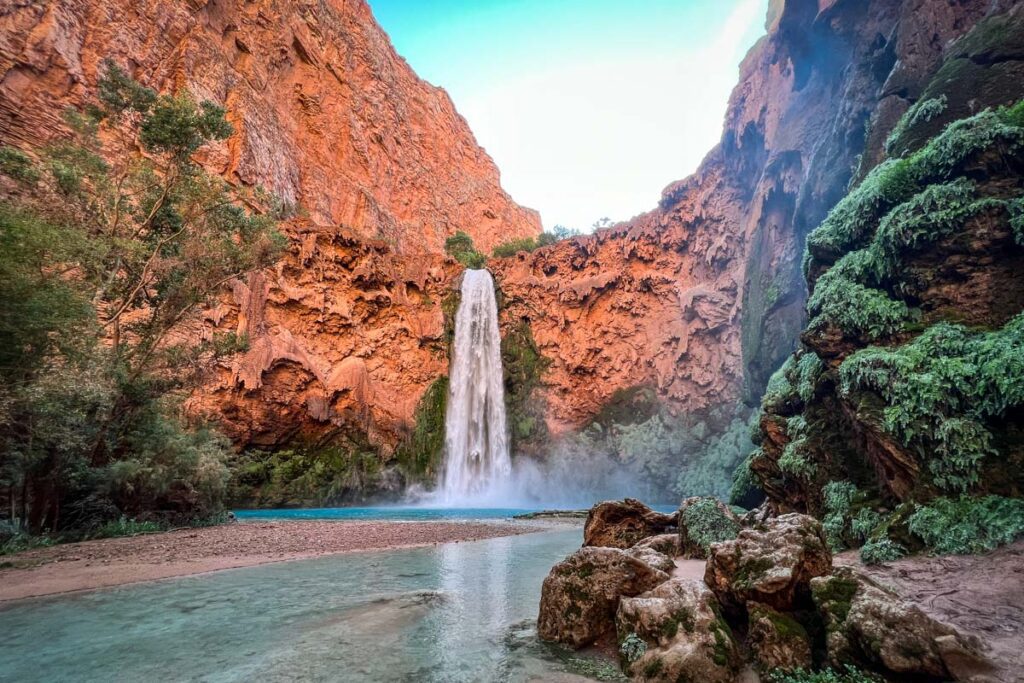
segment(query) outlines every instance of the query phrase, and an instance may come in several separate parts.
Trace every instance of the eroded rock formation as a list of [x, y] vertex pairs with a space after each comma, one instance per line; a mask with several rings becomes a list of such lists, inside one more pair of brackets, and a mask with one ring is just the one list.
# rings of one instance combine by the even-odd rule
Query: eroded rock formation
[[[1005, 12], [1014, 2], [919, 0], [824, 1], [778, 0], [771, 4], [767, 35], [747, 55], [727, 111], [723, 137], [693, 176], [667, 186], [656, 209], [613, 228], [492, 263], [506, 298], [505, 325], [529, 324], [540, 351], [552, 361], [535, 396], [546, 403], [549, 430], [559, 434], [588, 422], [621, 388], [651, 387], [673, 411], [692, 411], [742, 398], [757, 399], [768, 378], [794, 346], [803, 323], [806, 290], [799, 266], [805, 238], [844, 194], [851, 179], [884, 156], [884, 140], [908, 107], [917, 101], [953, 44], [984, 17]], [[1014, 95], [999, 85], [1016, 73], [1017, 52], [1010, 48], [993, 54], [980, 49], [967, 58], [976, 84], [993, 98], [1008, 102]], [[962, 113], [983, 106], [982, 100], [960, 99], [956, 106]]]
[[183, 90], [225, 106], [236, 133], [226, 142], [203, 150], [201, 164], [237, 187], [261, 187], [298, 215], [283, 227], [290, 244], [279, 267], [238, 282], [195, 334], [205, 337], [232, 331], [247, 340], [248, 350], [230, 362], [192, 402], [196, 411], [217, 418], [239, 446], [278, 447], [297, 439], [322, 445], [340, 439], [389, 454], [409, 429], [417, 402], [431, 383], [447, 372], [441, 305], [459, 269], [443, 257], [444, 239], [464, 230], [483, 251], [511, 238], [537, 235], [541, 227], [536, 213], [516, 205], [500, 187], [498, 172], [444, 91], [420, 80], [390, 44], [364, 0], [268, 0], [103, 2], [57, 0], [14, 4], [0, 11], [0, 142], [31, 149], [63, 134], [62, 110], [88, 100], [108, 58], [142, 83], [162, 91]]

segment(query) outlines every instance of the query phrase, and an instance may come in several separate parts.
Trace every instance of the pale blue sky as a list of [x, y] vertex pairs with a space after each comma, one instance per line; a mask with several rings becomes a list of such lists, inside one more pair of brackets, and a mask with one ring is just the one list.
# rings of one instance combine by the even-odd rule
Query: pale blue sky
[[502, 172], [502, 184], [517, 202], [540, 210], [546, 228], [561, 224], [586, 230], [598, 218], [626, 219], [655, 207], [664, 186], [693, 172], [720, 136], [728, 96], [737, 80], [739, 62], [763, 32], [768, 0], [369, 0], [376, 18], [391, 37], [396, 48], [421, 77], [446, 89]]

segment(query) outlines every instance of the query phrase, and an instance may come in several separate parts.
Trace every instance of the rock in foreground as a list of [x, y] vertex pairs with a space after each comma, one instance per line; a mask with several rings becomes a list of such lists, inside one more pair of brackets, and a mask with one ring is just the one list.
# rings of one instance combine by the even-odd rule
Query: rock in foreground
[[538, 623], [538, 635], [543, 640], [562, 643], [578, 649], [614, 632], [614, 617], [621, 597], [639, 595], [668, 580], [670, 575], [619, 549], [599, 547], [584, 547], [554, 567], [543, 582]]
[[647, 646], [638, 655], [633, 651], [634, 658], [626, 657], [625, 670], [636, 679], [646, 681], [699, 681], [711, 683], [728, 683], [734, 680], [741, 659], [738, 646], [727, 623], [722, 618], [717, 599], [703, 583], [688, 579], [672, 579], [639, 596], [621, 600], [616, 617], [617, 633], [620, 641], [638, 637]]
[[850, 569], [842, 567], [830, 576], [815, 578], [811, 583], [814, 600], [826, 624], [828, 655], [831, 663], [838, 664], [859, 660], [901, 675], [922, 676], [947, 680], [974, 680], [975, 676], [987, 674], [991, 669], [981, 652], [980, 643], [962, 636], [953, 628], [929, 617], [916, 606], [903, 601], [899, 597]]
[[799, 603], [810, 604], [810, 579], [828, 574], [832, 568], [832, 558], [820, 522], [808, 516], [794, 513], [778, 517], [761, 530], [749, 529], [741, 531], [737, 539], [712, 545], [705, 573], [705, 581], [724, 605], [736, 609], [753, 600], [780, 611], [791, 611]]
[[584, 546], [590, 546], [620, 548], [629, 548], [645, 538], [662, 534], [674, 527], [678, 518], [677, 514], [669, 515], [656, 512], [637, 500], [628, 498], [622, 501], [605, 501], [593, 507], [588, 515], [584, 530]]

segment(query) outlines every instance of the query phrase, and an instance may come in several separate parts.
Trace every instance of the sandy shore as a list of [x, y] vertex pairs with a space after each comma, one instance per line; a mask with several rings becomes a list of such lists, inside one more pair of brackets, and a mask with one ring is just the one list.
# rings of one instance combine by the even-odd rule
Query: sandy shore
[[364, 522], [291, 521], [239, 523], [199, 529], [185, 529], [150, 535], [89, 541], [32, 550], [0, 558], [0, 563], [14, 565], [0, 569], [0, 602], [132, 583], [348, 552], [415, 547], [528, 533], [540, 530], [537, 526], [494, 523], [428, 522]]

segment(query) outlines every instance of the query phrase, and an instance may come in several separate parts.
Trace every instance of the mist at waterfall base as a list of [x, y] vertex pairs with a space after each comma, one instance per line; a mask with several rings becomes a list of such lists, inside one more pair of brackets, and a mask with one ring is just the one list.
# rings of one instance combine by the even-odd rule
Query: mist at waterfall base
[[582, 508], [604, 499], [646, 495], [649, 486], [608, 456], [557, 449], [542, 461], [522, 457], [512, 460], [506, 418], [497, 307], [492, 276], [487, 270], [465, 270], [461, 287], [461, 298], [456, 317], [446, 417], [444, 467], [437, 491], [410, 490], [408, 502], [421, 505], [468, 508]]

